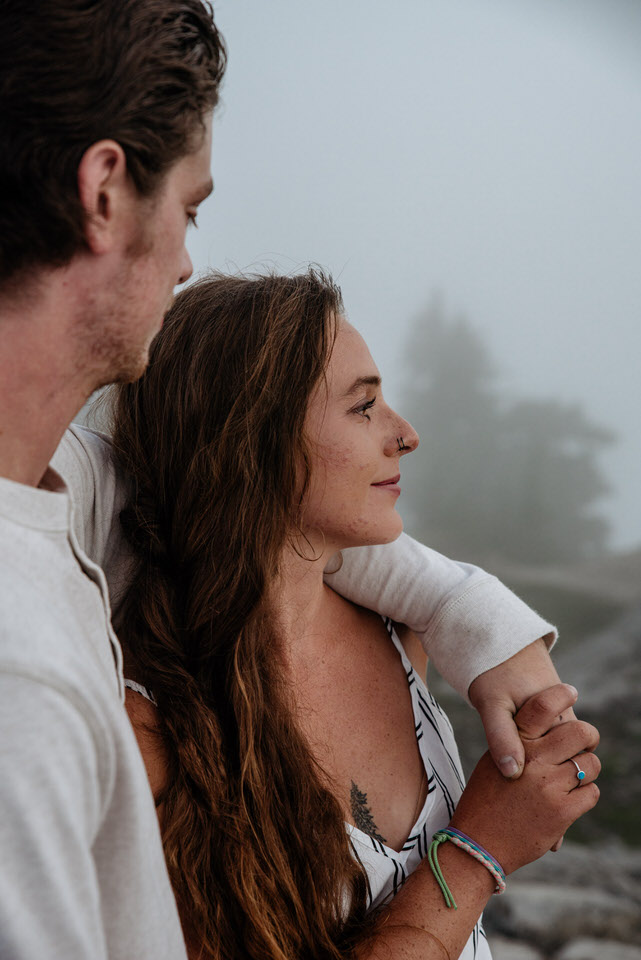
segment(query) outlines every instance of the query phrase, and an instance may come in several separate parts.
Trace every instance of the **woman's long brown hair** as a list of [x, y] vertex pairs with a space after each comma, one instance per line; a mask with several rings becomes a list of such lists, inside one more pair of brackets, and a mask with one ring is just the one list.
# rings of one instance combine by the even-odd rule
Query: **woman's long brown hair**
[[340, 290], [319, 270], [295, 277], [211, 275], [180, 293], [152, 347], [149, 368], [140, 381], [118, 387], [113, 441], [121, 465], [132, 481], [132, 501], [120, 518], [137, 559], [135, 578], [118, 617], [118, 631], [138, 677], [154, 691], [169, 759], [168, 785], [164, 795], [163, 838], [168, 867], [189, 940], [204, 957], [288, 960], [349, 957], [353, 940], [368, 928], [366, 874], [352, 856], [341, 810], [293, 720], [281, 663], [279, 639], [266, 607], [267, 591], [277, 573], [282, 549], [295, 524], [308, 472], [303, 426], [309, 395], [324, 374], [333, 342], [335, 317], [341, 310]]

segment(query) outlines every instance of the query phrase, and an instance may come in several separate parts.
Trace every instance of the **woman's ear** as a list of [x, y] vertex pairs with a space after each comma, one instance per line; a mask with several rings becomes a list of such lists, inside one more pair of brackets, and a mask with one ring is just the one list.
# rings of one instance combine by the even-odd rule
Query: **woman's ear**
[[135, 192], [128, 175], [126, 157], [122, 146], [114, 140], [101, 140], [91, 145], [84, 153], [78, 168], [78, 188], [80, 200], [85, 211], [85, 240], [90, 250], [96, 254], [109, 252], [117, 240], [122, 241], [123, 220], [130, 212], [135, 199]]

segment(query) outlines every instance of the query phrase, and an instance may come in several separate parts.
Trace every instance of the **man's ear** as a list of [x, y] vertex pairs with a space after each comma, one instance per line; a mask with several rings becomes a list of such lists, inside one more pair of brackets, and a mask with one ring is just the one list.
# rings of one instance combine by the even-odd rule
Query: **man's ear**
[[90, 250], [97, 254], [109, 252], [120, 235], [124, 218], [131, 208], [132, 186], [128, 176], [125, 152], [117, 141], [105, 139], [94, 143], [85, 151], [78, 168], [78, 187], [80, 200], [85, 210], [85, 239]]

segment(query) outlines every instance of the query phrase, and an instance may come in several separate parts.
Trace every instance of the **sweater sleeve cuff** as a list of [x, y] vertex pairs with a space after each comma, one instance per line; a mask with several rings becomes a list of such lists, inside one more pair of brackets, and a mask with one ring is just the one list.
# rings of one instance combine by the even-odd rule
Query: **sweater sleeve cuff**
[[476, 579], [456, 597], [445, 603], [439, 612], [432, 618], [424, 632], [419, 633], [421, 641], [432, 662], [444, 679], [469, 702], [468, 691], [472, 682], [481, 674], [504, 662], [538, 639], [543, 637], [550, 650], [558, 638], [557, 629], [541, 617], [496, 578], [487, 574]]

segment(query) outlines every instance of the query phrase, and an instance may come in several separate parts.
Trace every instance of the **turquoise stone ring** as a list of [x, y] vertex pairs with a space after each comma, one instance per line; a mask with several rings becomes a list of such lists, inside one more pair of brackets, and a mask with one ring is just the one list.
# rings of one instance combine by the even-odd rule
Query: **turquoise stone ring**
[[575, 766], [577, 770], [577, 778], [579, 781], [579, 786], [584, 779], [586, 775], [584, 771], [581, 769], [576, 761], [572, 759], [571, 763], [572, 762]]

